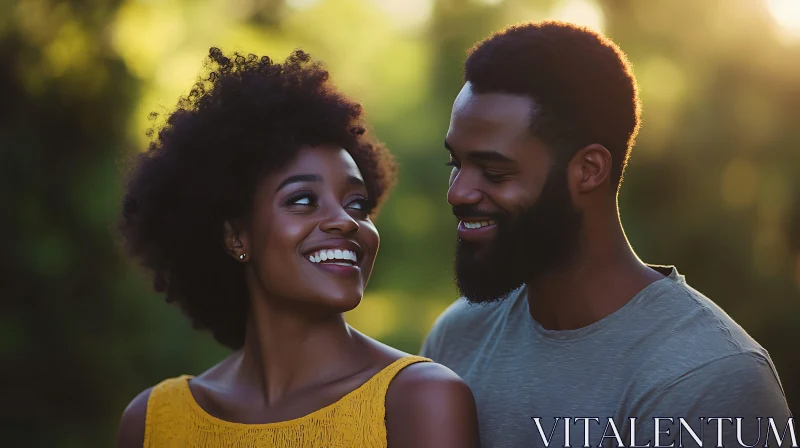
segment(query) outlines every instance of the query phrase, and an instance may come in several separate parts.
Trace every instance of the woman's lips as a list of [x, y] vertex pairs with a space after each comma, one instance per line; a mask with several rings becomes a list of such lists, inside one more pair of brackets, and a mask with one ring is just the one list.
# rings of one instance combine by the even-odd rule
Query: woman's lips
[[327, 263], [312, 263], [318, 268], [329, 273], [340, 275], [355, 275], [360, 273], [362, 271], [358, 265], [347, 265]]
[[306, 260], [323, 270], [330, 273], [342, 275], [350, 275], [360, 273], [359, 258], [356, 252], [348, 249], [334, 248], [322, 249], [314, 251], [305, 255]]

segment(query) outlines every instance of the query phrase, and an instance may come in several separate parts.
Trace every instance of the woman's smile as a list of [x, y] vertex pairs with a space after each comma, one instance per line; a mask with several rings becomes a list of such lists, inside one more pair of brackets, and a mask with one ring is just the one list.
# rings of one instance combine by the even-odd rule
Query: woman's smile
[[314, 247], [305, 252], [304, 258], [314, 265], [318, 268], [326, 272], [338, 275], [357, 275], [361, 274], [361, 263], [364, 260], [362, 247], [356, 241], [345, 239], [335, 239], [314, 245]]
[[242, 242], [248, 249], [254, 262], [250, 265], [254, 290], [259, 290], [265, 301], [276, 300], [315, 305], [332, 313], [349, 311], [360, 303], [374, 263], [380, 240], [379, 235], [369, 216], [373, 205], [364, 179], [352, 156], [345, 149], [330, 145], [300, 147], [294, 159], [280, 172], [274, 173], [255, 189], [253, 218], [245, 228], [249, 231], [242, 234]]

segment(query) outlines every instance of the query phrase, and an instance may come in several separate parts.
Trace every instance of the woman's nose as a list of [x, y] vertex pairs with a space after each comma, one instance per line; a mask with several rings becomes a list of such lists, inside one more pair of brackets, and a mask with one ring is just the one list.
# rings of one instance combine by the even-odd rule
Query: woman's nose
[[326, 232], [335, 233], [348, 234], [359, 230], [359, 223], [349, 215], [343, 207], [333, 207], [328, 217], [321, 222], [320, 229]]

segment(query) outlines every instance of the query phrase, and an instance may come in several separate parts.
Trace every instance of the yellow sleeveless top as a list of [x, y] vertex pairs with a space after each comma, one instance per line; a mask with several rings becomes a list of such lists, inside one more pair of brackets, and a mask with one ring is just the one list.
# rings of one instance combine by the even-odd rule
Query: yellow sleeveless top
[[297, 447], [310, 448], [325, 447], [329, 448], [352, 447], [387, 447], [385, 420], [385, 395], [391, 381], [398, 372], [410, 364], [432, 360], [417, 356], [407, 356], [394, 362], [336, 402], [299, 418], [280, 422], [261, 424], [244, 424], [225, 421], [212, 416], [203, 410], [192, 396], [188, 381], [193, 376], [185, 375], [163, 381], [152, 389], [147, 403], [144, 448], [200, 447]]

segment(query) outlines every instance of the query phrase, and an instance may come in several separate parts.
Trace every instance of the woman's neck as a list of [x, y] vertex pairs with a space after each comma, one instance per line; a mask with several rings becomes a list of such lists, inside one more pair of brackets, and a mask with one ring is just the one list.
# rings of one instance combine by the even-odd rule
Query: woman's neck
[[266, 406], [279, 402], [284, 397], [311, 387], [333, 381], [364, 369], [370, 363], [369, 354], [360, 335], [349, 327], [340, 313], [321, 318], [312, 318], [297, 309], [281, 309], [270, 305], [264, 300], [253, 300], [246, 329], [245, 342], [237, 368], [237, 378], [260, 392]]

